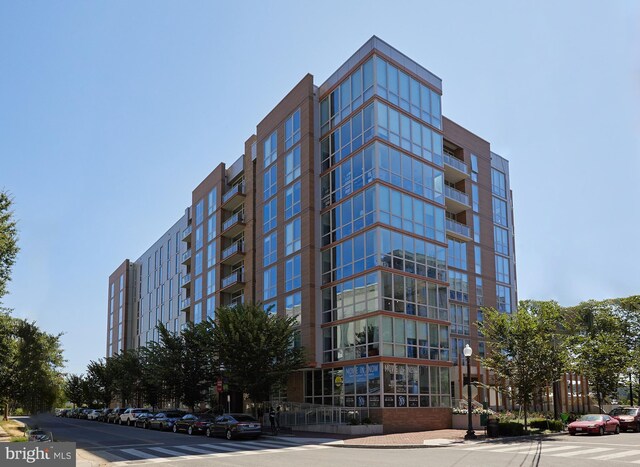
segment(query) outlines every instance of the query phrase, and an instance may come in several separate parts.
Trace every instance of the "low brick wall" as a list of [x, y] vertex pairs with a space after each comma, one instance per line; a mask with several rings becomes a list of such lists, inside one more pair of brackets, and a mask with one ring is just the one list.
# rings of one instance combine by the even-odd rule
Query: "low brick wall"
[[452, 410], [448, 408], [381, 408], [379, 409], [370, 409], [370, 416], [374, 423], [381, 423], [383, 426], [383, 434], [448, 429], [452, 428]]

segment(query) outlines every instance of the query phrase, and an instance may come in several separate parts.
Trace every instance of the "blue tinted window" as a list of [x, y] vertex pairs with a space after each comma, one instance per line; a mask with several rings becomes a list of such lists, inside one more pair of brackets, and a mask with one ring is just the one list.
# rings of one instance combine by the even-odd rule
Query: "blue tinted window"
[[263, 216], [264, 220], [263, 227], [263, 231], [267, 232], [271, 230], [276, 227], [277, 221], [277, 197], [274, 197], [264, 205], [263, 210]]
[[277, 266], [274, 266], [264, 271], [264, 278], [263, 286], [264, 284], [263, 300], [268, 300], [275, 297], [277, 294]]
[[300, 255], [296, 255], [286, 261], [285, 266], [285, 291], [290, 291], [297, 288], [301, 287], [301, 259]]
[[299, 181], [293, 185], [286, 190], [285, 195], [285, 219], [288, 219], [295, 215], [299, 213], [301, 208], [301, 182]]
[[275, 164], [265, 171], [263, 176], [264, 194], [263, 199], [265, 200], [276, 194], [277, 190], [277, 165]]
[[264, 167], [266, 167], [275, 161], [277, 157], [277, 131], [275, 131], [264, 141], [263, 146]]
[[300, 111], [299, 109], [285, 121], [285, 150], [287, 150], [300, 140]]
[[267, 266], [273, 263], [277, 260], [277, 232], [273, 231], [271, 234], [264, 236], [264, 253], [263, 266]]

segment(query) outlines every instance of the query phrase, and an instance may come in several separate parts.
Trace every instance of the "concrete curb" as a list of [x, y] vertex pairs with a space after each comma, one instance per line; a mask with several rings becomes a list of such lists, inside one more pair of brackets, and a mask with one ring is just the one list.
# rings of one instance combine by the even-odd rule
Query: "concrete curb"
[[431, 448], [441, 448], [455, 446], [460, 446], [476, 444], [486, 444], [488, 443], [501, 444], [519, 440], [528, 440], [564, 436], [568, 435], [568, 432], [560, 432], [558, 433], [540, 434], [524, 436], [518, 436], [506, 437], [483, 439], [470, 443], [463, 440], [451, 440], [447, 443], [445, 439], [440, 443], [428, 443], [435, 440], [424, 440], [422, 444], [373, 444], [369, 445], [365, 444], [344, 444], [344, 441], [337, 441], [323, 444], [332, 447], [349, 448], [372, 449], [408, 449]]

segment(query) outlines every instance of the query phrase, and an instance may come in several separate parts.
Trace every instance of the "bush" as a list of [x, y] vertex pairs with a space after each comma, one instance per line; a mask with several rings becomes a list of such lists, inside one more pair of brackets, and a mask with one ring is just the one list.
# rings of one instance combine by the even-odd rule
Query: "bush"
[[558, 432], [563, 430], [563, 423], [561, 420], [545, 419], [535, 419], [530, 422], [529, 426], [532, 428], [536, 428], [542, 430], [549, 430], [554, 432]]
[[522, 423], [514, 422], [499, 422], [498, 427], [498, 432], [500, 436], [520, 436], [524, 435], [524, 426]]
[[362, 419], [362, 424], [372, 424], [372, 420], [368, 417], [366, 417]]

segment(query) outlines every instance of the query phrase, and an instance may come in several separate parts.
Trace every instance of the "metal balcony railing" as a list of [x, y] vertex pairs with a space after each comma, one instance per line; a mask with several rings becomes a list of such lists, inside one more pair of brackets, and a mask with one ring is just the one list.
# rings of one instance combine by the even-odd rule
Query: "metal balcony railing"
[[451, 219], [446, 219], [446, 229], [448, 230], [470, 238], [470, 228], [466, 225]]
[[244, 194], [244, 183], [240, 183], [232, 187], [224, 194], [222, 198], [222, 202], [223, 204], [237, 194]]
[[222, 252], [222, 259], [224, 260], [229, 257], [238, 252], [243, 252], [243, 241], [239, 240], [241, 241], [237, 241], [227, 248]]
[[445, 152], [443, 157], [444, 159], [444, 163], [466, 174], [469, 174], [468, 169], [465, 163], [459, 159]]
[[451, 187], [445, 184], [445, 196], [457, 201], [465, 205], [469, 206], [469, 199], [467, 194], [457, 189]]
[[239, 212], [233, 215], [224, 222], [222, 226], [222, 231], [226, 230], [235, 224], [244, 220], [243, 212]]

